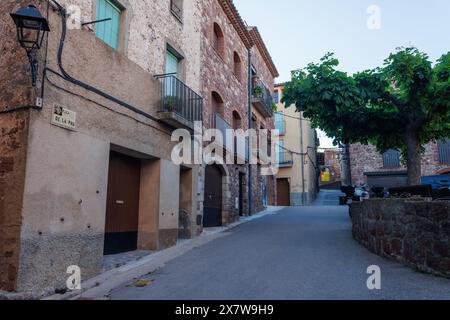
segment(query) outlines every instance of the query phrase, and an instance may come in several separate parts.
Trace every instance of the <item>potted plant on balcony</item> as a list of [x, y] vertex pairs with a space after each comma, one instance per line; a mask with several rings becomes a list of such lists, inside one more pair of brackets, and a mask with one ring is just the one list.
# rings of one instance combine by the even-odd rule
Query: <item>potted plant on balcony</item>
[[264, 93], [264, 89], [260, 86], [255, 86], [253, 89], [253, 93], [254, 97], [261, 98], [263, 97]]
[[165, 111], [170, 112], [174, 112], [176, 109], [177, 104], [177, 100], [178, 100], [176, 96], [166, 96], [164, 99], [164, 101]]

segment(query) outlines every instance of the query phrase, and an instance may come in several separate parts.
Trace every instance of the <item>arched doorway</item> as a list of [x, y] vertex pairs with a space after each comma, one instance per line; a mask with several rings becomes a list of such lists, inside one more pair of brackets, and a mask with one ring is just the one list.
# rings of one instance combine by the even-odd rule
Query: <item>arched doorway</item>
[[205, 172], [204, 202], [203, 225], [205, 228], [222, 226], [222, 222], [223, 192], [223, 173], [220, 167], [216, 165], [207, 165]]

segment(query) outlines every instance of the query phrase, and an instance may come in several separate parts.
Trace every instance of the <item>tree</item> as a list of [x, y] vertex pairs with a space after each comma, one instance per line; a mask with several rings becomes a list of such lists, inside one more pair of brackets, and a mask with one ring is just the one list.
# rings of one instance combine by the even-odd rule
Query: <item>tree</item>
[[282, 100], [288, 107], [294, 103], [298, 112], [303, 112], [305, 117], [311, 119], [314, 127], [322, 129], [331, 137], [335, 137], [335, 143], [351, 144], [355, 143], [372, 144], [382, 153], [390, 149], [397, 149], [401, 152], [408, 169], [408, 184], [413, 185], [420, 184], [421, 168], [421, 155], [425, 144], [450, 136], [450, 52], [444, 55], [433, 65], [426, 54], [413, 47], [399, 48], [386, 59], [383, 66], [351, 75], [335, 69], [340, 63], [331, 52], [326, 54], [318, 64], [311, 63], [306, 68], [292, 72], [292, 80], [286, 84]]

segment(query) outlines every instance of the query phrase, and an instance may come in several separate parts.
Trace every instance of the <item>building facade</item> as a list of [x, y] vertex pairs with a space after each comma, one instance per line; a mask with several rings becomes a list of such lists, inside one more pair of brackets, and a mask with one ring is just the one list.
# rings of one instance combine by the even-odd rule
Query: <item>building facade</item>
[[318, 154], [318, 159], [320, 170], [320, 183], [321, 187], [325, 187], [329, 186], [333, 187], [339, 187], [341, 180], [341, 153], [340, 149], [329, 148], [325, 149], [320, 148]]
[[280, 133], [280, 139], [277, 143], [277, 156], [279, 164], [279, 170], [277, 177], [278, 205], [285, 206], [299, 206], [311, 204], [315, 199], [319, 190], [318, 187], [319, 167], [317, 161], [317, 148], [319, 143], [316, 131], [311, 126], [310, 121], [297, 112], [295, 106], [286, 107], [281, 101], [284, 84], [275, 85], [275, 101], [278, 107], [275, 117], [275, 127]]
[[[368, 184], [368, 176], [377, 175], [384, 173], [396, 176], [401, 175], [406, 182], [406, 168], [402, 162], [399, 151], [391, 150], [383, 154], [379, 153], [373, 145], [367, 145], [355, 144], [350, 146], [350, 161], [351, 165], [352, 181], [354, 185], [364, 185]], [[422, 176], [429, 176], [446, 174], [450, 174], [450, 143], [448, 139], [434, 143], [430, 143], [426, 145], [422, 158]]]
[[[207, 165], [199, 164], [174, 164], [171, 153], [178, 141], [172, 141], [173, 130], [182, 129], [195, 133], [194, 123], [202, 120], [204, 129], [209, 127], [211, 100], [213, 88], [229, 106], [222, 114], [225, 119], [234, 107], [241, 117], [244, 128], [248, 118], [248, 85], [246, 69], [247, 53], [254, 45], [249, 30], [236, 28], [228, 22], [238, 16], [237, 11], [226, 13], [223, 1], [191, 0], [132, 1], [126, 0], [60, 0], [61, 8], [45, 0], [5, 0], [0, 13], [5, 17], [19, 8], [33, 3], [49, 22], [50, 30], [35, 58], [39, 66], [36, 85], [32, 86], [25, 52], [18, 43], [14, 24], [10, 18], [2, 19], [2, 53], [0, 83], [0, 265], [0, 290], [48, 293], [65, 286], [68, 266], [75, 265], [81, 268], [82, 280], [100, 273], [104, 255], [135, 250], [159, 250], [175, 245], [179, 238], [191, 238], [201, 234], [207, 220], [204, 210]], [[231, 37], [228, 41], [241, 60], [242, 79], [232, 79], [230, 70], [237, 70], [225, 54], [221, 64], [213, 62], [219, 68], [212, 73], [208, 38], [212, 20], [220, 24], [225, 36], [233, 37], [237, 34], [242, 41], [236, 44]], [[223, 225], [235, 220], [248, 204], [240, 206], [235, 196], [245, 192], [248, 181], [241, 175], [249, 165], [242, 168], [224, 167], [228, 173], [221, 186], [226, 204]], [[263, 201], [256, 195], [247, 199], [245, 195], [239, 199], [255, 202], [251, 212], [261, 211]], [[81, 23], [105, 19], [110, 20], [86, 25]], [[266, 118], [266, 126], [271, 127], [271, 118]], [[243, 188], [236, 187], [236, 181], [242, 181]]]
[[[226, 135], [226, 130], [268, 129], [273, 129], [272, 90], [274, 80], [278, 73], [256, 27], [247, 28], [231, 0], [204, 0], [203, 4], [201, 65], [202, 93], [204, 100], [203, 116], [205, 129], [219, 129], [225, 138], [222, 145], [225, 150], [222, 158], [232, 158], [234, 164], [227, 163], [206, 165], [202, 174], [204, 188], [204, 216], [205, 226], [213, 227], [234, 222], [241, 216], [255, 213], [260, 211], [269, 204], [275, 204], [275, 180], [273, 176], [262, 176], [260, 165], [249, 164], [248, 154], [229, 147]], [[253, 83], [264, 88], [266, 100], [254, 97], [252, 90]]]

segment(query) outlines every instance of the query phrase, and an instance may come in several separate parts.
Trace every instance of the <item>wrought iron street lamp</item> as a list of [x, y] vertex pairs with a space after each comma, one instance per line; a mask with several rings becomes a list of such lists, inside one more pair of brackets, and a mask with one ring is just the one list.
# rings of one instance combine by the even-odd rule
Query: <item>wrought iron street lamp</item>
[[30, 63], [32, 78], [32, 83], [34, 87], [36, 85], [36, 81], [38, 69], [38, 63], [36, 57], [36, 53], [41, 47], [45, 33], [50, 31], [47, 19], [43, 17], [39, 10], [34, 5], [30, 5], [19, 9], [14, 13], [10, 13], [17, 29], [17, 37], [20, 44], [26, 51]]

